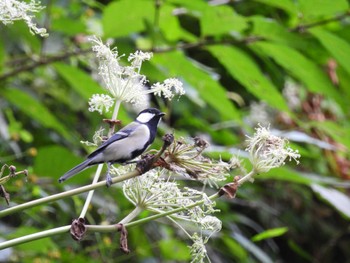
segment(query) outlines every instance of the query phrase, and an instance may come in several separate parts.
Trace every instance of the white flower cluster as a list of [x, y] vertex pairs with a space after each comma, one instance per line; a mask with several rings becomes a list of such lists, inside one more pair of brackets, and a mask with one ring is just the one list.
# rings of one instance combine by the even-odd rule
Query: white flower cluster
[[182, 83], [178, 80], [174, 78], [170, 78], [165, 80], [164, 83], [160, 83], [158, 82], [153, 85], [152, 86], [149, 92], [152, 93], [153, 93], [158, 96], [160, 96], [163, 94], [164, 97], [170, 100], [175, 96], [175, 94], [183, 95], [185, 94]]
[[102, 111], [108, 112], [111, 107], [113, 106], [114, 102], [114, 101], [109, 95], [101, 94], [92, 94], [94, 95], [90, 98], [89, 103], [90, 106], [88, 110], [92, 112], [95, 111], [99, 112], [101, 114], [104, 112]]
[[94, 146], [96, 147], [100, 145], [104, 140], [105, 139], [103, 134], [105, 129], [101, 128], [96, 131], [95, 132], [93, 136], [93, 142], [87, 141], [81, 141], [79, 142], [88, 146]]
[[32, 34], [38, 34], [44, 37], [48, 36], [47, 32], [45, 28], [38, 28], [37, 24], [33, 20], [34, 16], [31, 14], [41, 11], [44, 7], [40, 6], [40, 2], [32, 0], [28, 3], [23, 1], [11, 0], [0, 0], [0, 20], [5, 24], [11, 24], [15, 21], [19, 20], [23, 20], [27, 25], [29, 29]]
[[288, 147], [288, 141], [286, 140], [271, 134], [268, 128], [263, 127], [259, 125], [253, 137], [247, 136], [248, 147], [246, 149], [249, 153], [250, 162], [252, 163], [255, 173], [261, 173], [268, 172], [270, 169], [279, 167], [284, 165], [286, 159], [290, 160], [294, 159], [298, 165], [299, 162], [298, 159], [301, 157], [297, 150], [296, 151]]
[[[193, 258], [192, 262], [203, 262], [203, 258], [208, 258], [205, 244], [213, 234], [219, 232], [222, 227], [222, 223], [217, 217], [210, 215], [215, 212], [215, 203], [209, 199], [205, 193], [187, 187], [180, 189], [177, 183], [161, 177], [160, 174], [152, 170], [146, 174], [129, 180], [124, 182], [123, 189], [124, 194], [128, 200], [136, 206], [159, 214], [181, 208], [185, 208], [180, 212], [173, 213], [167, 217], [177, 225], [192, 239], [193, 243], [191, 247], [191, 254]], [[188, 234], [178, 221], [174, 220], [182, 220], [183, 222], [192, 223], [196, 229], [193, 235]], [[199, 201], [203, 201], [203, 205], [187, 208]]]
[[[104, 44], [99, 38], [93, 37], [91, 40], [93, 44], [92, 50], [95, 52], [99, 62], [98, 72], [103, 81], [104, 86], [113, 98], [112, 101], [121, 101], [133, 104], [138, 109], [145, 109], [148, 105], [148, 94], [153, 93], [159, 96], [163, 95], [165, 98], [169, 99], [173, 98], [176, 94], [182, 95], [185, 93], [181, 82], [175, 79], [166, 79], [163, 84], [157, 83], [149, 89], [144, 85], [148, 82], [145, 76], [140, 74], [140, 71], [143, 61], [150, 60], [152, 56], [152, 53], [137, 51], [134, 53], [129, 55], [128, 60], [132, 64], [129, 66], [124, 66], [119, 63], [121, 56], [118, 56], [118, 52], [116, 48], [111, 49], [109, 44]], [[94, 94], [95, 98], [90, 99], [89, 103], [90, 107], [88, 110], [102, 112], [105, 108], [107, 112], [110, 107], [111, 107], [110, 100], [105, 97], [100, 100], [101, 95]], [[102, 107], [101, 103], [106, 103], [106, 105]]]
[[204, 238], [200, 236], [196, 233], [194, 233], [194, 234], [191, 238], [193, 242], [192, 246], [190, 246], [190, 253], [192, 258], [191, 263], [202, 263], [206, 258], [210, 263], [210, 260], [208, 256], [207, 255], [207, 251], [205, 245], [208, 241], [208, 238]]
[[200, 225], [206, 225], [205, 230], [210, 230], [205, 220], [204, 219], [207, 215], [215, 212], [217, 210], [214, 209], [215, 203], [208, 199], [205, 193], [189, 188], [184, 188], [181, 190], [176, 182], [164, 179], [154, 169], [146, 174], [136, 178], [131, 179], [125, 182], [123, 186], [123, 192], [127, 199], [136, 206], [138, 206], [153, 212], [160, 213], [166, 212], [174, 209], [188, 206], [199, 200], [204, 200], [204, 203], [202, 207], [197, 206], [171, 215], [172, 217], [193, 222]]

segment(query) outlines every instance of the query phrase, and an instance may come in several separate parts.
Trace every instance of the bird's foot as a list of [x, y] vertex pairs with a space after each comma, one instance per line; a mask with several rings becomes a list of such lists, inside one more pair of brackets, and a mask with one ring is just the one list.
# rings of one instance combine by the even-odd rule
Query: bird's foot
[[112, 185], [112, 178], [110, 174], [108, 172], [106, 175], [106, 186], [109, 187]]

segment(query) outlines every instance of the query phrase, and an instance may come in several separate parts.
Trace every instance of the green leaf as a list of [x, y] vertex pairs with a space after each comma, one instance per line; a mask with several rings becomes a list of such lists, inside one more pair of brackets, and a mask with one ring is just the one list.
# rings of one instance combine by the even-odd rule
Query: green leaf
[[[34, 253], [41, 253], [46, 254], [50, 251], [57, 250], [58, 248], [55, 243], [50, 239], [52, 238], [43, 238], [45, 239], [41, 239], [22, 244], [18, 246], [18, 249], [29, 252]], [[21, 237], [41, 231], [43, 229], [38, 229], [33, 227], [25, 226], [21, 226], [16, 229], [16, 230], [8, 236], [12, 238], [17, 238]]]
[[258, 260], [258, 262], [267, 263], [272, 263], [273, 261], [269, 256], [268, 254], [267, 254], [261, 249], [248, 239], [244, 236], [240, 234], [235, 232], [234, 234], [233, 232], [233, 238], [243, 247], [254, 255]]
[[251, 240], [254, 242], [260, 241], [266, 239], [272, 238], [280, 236], [284, 234], [288, 231], [288, 228], [286, 227], [279, 227], [281, 228], [277, 228], [269, 229], [258, 234], [252, 237]]
[[167, 2], [181, 6], [192, 11], [202, 11], [208, 8], [209, 4], [207, 2], [203, 1], [197, 1], [179, 0], [167, 0]]
[[86, 32], [86, 27], [82, 20], [78, 19], [74, 19], [67, 17], [61, 16], [63, 17], [61, 17], [57, 19], [53, 19], [52, 22], [51, 30], [57, 31], [65, 34], [68, 36], [74, 36], [78, 34], [82, 34], [82, 33]]
[[191, 257], [188, 246], [185, 243], [175, 239], [165, 239], [167, 240], [163, 240], [159, 241], [159, 248], [163, 259], [168, 260], [174, 261], [188, 262], [191, 258]]
[[239, 113], [232, 103], [228, 98], [226, 94], [226, 90], [207, 72], [186, 57], [182, 52], [177, 51], [175, 52], [161, 53], [155, 54], [151, 62], [156, 66], [169, 74], [171, 76], [181, 76], [185, 80], [185, 84], [192, 86], [193, 88], [197, 90], [199, 96], [205, 100], [210, 106], [220, 113], [224, 120], [234, 120], [238, 122], [241, 121]]
[[59, 146], [53, 145], [39, 148], [37, 155], [34, 162], [34, 172], [41, 176], [49, 176], [57, 179], [64, 174], [63, 173], [67, 171], [81, 162], [83, 158], [80, 158], [75, 155], [69, 149]]
[[231, 74], [233, 78], [237, 79], [247, 90], [258, 98], [266, 102], [271, 106], [284, 111], [288, 111], [288, 107], [286, 103], [281, 95], [278, 91], [276, 87], [265, 77], [257, 65], [255, 61], [251, 58], [243, 51], [232, 46], [214, 46], [207, 48], [225, 67], [227, 71]]
[[312, 184], [314, 185], [311, 185], [312, 190], [316, 193], [324, 200], [335, 208], [343, 215], [348, 219], [350, 219], [350, 199], [348, 196], [341, 192], [335, 189], [327, 188], [317, 184]]
[[197, 40], [197, 37], [196, 37], [187, 31], [182, 28], [179, 20], [178, 17], [173, 14], [174, 10], [176, 7], [175, 6], [165, 3], [162, 6], [159, 18], [159, 26], [162, 32], [162, 35], [169, 41], [176, 41], [180, 39], [185, 40], [192, 42]]
[[305, 84], [308, 89], [313, 92], [325, 95], [338, 101], [344, 103], [341, 97], [325, 73], [313, 62], [296, 50], [286, 46], [273, 43], [265, 42], [260, 42], [258, 43], [251, 44], [251, 47], [260, 51], [272, 58], [275, 62], [287, 70], [295, 77]]
[[222, 238], [223, 241], [228, 248], [228, 252], [227, 250], [224, 250], [222, 251], [228, 253], [238, 259], [238, 262], [246, 262], [248, 255], [247, 251], [235, 240], [225, 235], [223, 235]]
[[263, 3], [263, 4], [272, 6], [278, 8], [282, 9], [293, 15], [294, 15], [297, 13], [297, 9], [295, 4], [290, 0], [277, 0], [279, 1], [273, 0], [254, 0], [257, 2]]
[[55, 130], [68, 140], [71, 137], [67, 131], [66, 127], [64, 127], [58, 119], [56, 119], [55, 115], [50, 112], [42, 103], [28, 94], [21, 90], [13, 88], [9, 89], [2, 89], [1, 93], [8, 101], [20, 109], [23, 113], [27, 115], [39, 123], [44, 127], [51, 128]]
[[262, 37], [267, 40], [271, 40], [282, 44], [297, 48], [304, 48], [305, 44], [303, 38], [298, 35], [291, 32], [285, 27], [278, 22], [270, 18], [259, 16], [252, 16], [248, 18], [253, 25], [251, 34], [255, 36]]
[[0, 37], [0, 73], [2, 73], [4, 68], [5, 59], [6, 55], [4, 41], [2, 38], [4, 37]]
[[203, 10], [201, 20], [200, 18], [201, 28], [201, 36], [215, 35], [219, 35], [231, 33], [240, 33], [248, 27], [247, 23], [244, 17], [237, 14], [233, 9], [228, 6], [222, 5], [218, 6], [208, 6]]
[[102, 19], [102, 23], [105, 37], [118, 37], [127, 36], [132, 33], [144, 31], [146, 24], [144, 20], [153, 21], [154, 17], [155, 7], [154, 1], [144, 0], [121, 0], [121, 1], [110, 3], [104, 10]]
[[57, 71], [61, 77], [65, 79], [75, 91], [81, 95], [84, 99], [88, 100], [93, 94], [98, 93], [102, 93], [103, 90], [102, 90], [100, 85], [91, 78], [91, 76], [78, 68], [73, 66], [61, 63], [55, 63], [54, 66]]
[[347, 125], [342, 124], [331, 121], [324, 121], [322, 122], [315, 122], [309, 123], [313, 126], [311, 127], [315, 127], [319, 130], [326, 133], [337, 142], [342, 144], [346, 146], [349, 150], [350, 146], [350, 135], [349, 137], [350, 131], [350, 127]]
[[292, 170], [285, 167], [279, 167], [281, 168], [276, 168], [271, 170], [267, 173], [260, 174], [255, 178], [260, 179], [271, 179], [276, 180], [287, 181], [293, 183], [309, 185], [313, 182], [312, 178], [309, 178], [300, 174], [297, 172]]
[[347, 1], [345, 0], [301, 0], [303, 1], [298, 1], [299, 12], [299, 16], [302, 16], [303, 20], [306, 21], [314, 19], [318, 17], [327, 16], [333, 16], [339, 13], [345, 12], [349, 10], [349, 5]]
[[349, 75], [350, 73], [350, 44], [345, 40], [335, 35], [330, 32], [320, 28], [313, 28], [309, 30], [310, 33], [315, 36], [334, 58], [338, 61], [340, 65], [342, 65]]
[[309, 262], [313, 262], [313, 256], [308, 253], [306, 249], [300, 246], [292, 240], [288, 240], [288, 245], [291, 249], [292, 250], [297, 254], [308, 261]]

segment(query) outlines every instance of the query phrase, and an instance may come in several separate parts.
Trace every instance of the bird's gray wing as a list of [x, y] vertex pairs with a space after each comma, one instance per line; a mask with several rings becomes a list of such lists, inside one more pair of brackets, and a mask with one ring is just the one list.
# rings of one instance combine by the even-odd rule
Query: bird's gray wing
[[87, 158], [90, 159], [92, 158], [101, 152], [109, 145], [112, 143], [126, 138], [135, 130], [138, 125], [137, 123], [133, 122], [123, 128], [113, 135], [106, 141], [98, 147], [95, 151], [90, 154], [89, 154]]

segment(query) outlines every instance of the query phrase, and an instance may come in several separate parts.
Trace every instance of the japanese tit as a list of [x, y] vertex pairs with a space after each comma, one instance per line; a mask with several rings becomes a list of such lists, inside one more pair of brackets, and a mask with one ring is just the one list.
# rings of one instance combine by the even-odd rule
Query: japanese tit
[[109, 173], [110, 165], [114, 163], [123, 163], [133, 159], [142, 154], [154, 140], [157, 132], [158, 125], [161, 119], [166, 114], [154, 108], [149, 108], [140, 112], [134, 121], [117, 132], [90, 154], [85, 161], [68, 171], [63, 176], [58, 179], [60, 183], [91, 166], [102, 163], [107, 163], [108, 167], [106, 178], [107, 187], [111, 185], [112, 179]]

